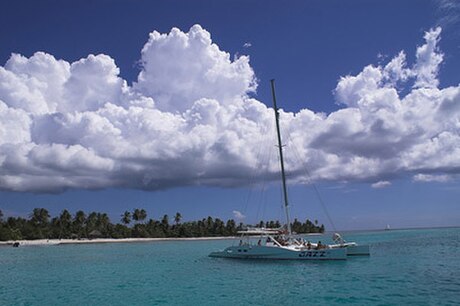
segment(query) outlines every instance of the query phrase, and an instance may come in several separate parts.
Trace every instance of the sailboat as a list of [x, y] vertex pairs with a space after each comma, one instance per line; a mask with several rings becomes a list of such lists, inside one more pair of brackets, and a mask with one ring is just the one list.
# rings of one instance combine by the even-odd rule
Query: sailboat
[[[281, 171], [281, 175], [286, 223], [286, 229], [254, 228], [249, 228], [243, 231], [239, 231], [241, 238], [238, 245], [230, 246], [223, 250], [210, 253], [209, 257], [245, 259], [261, 259], [284, 260], [345, 260], [348, 255], [369, 255], [369, 246], [360, 246], [353, 242], [345, 242], [339, 234], [335, 234], [334, 238], [335, 244], [331, 245], [324, 245], [319, 242], [316, 244], [307, 243], [302, 239], [294, 237], [291, 228], [285, 170], [284, 168], [283, 149], [280, 132], [279, 121], [279, 113], [276, 102], [274, 80], [271, 80], [271, 85], [279, 151]], [[257, 236], [260, 238], [257, 243], [253, 242], [252, 236]]]

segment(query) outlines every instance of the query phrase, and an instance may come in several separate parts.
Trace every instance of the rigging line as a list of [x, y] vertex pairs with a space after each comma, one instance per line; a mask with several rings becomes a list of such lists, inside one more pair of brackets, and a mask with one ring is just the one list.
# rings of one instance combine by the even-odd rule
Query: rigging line
[[[254, 202], [256, 198], [255, 194], [257, 186], [261, 188], [261, 195], [263, 194], [266, 189], [267, 177], [263, 175], [264, 171], [268, 171], [269, 167], [257, 166], [253, 171], [252, 179], [250, 180], [250, 184], [246, 201], [243, 212], [244, 215], [248, 214], [248, 208], [250, 202]], [[269, 165], [273, 151], [271, 146], [268, 145], [269, 140], [272, 138], [273, 132], [273, 128], [266, 128], [272, 133], [269, 133], [269, 137], [263, 137], [259, 144], [258, 148], [259, 148], [256, 161], [259, 161], [259, 164], [264, 165]], [[259, 198], [259, 204], [257, 207], [257, 213], [256, 218], [259, 218], [260, 212], [260, 206], [264, 203], [261, 196]], [[258, 177], [262, 184], [257, 183]], [[263, 135], [267, 135], [267, 133], [263, 133]], [[270, 148], [267, 151], [266, 148]]]
[[262, 219], [266, 218], [265, 217], [265, 215], [267, 204], [267, 199], [268, 197], [267, 192], [264, 192], [264, 197], [263, 202], [265, 205], [263, 207], [262, 215]]
[[265, 183], [265, 179], [264, 181], [263, 179], [262, 186], [260, 186], [260, 192], [258, 197], [258, 201], [256, 217], [257, 221], [259, 219], [260, 213], [261, 208], [263, 200], [263, 195]]
[[[252, 172], [252, 176], [249, 179], [249, 189], [245, 204], [243, 211], [243, 215], [247, 213], [248, 205], [250, 201], [252, 194], [254, 184], [256, 180], [256, 177], [259, 177], [262, 170], [260, 167], [256, 167]], [[259, 145], [258, 147], [259, 149], [257, 153], [256, 160], [256, 161], [260, 160], [260, 156], [262, 152], [262, 148], [266, 146], [264, 145]], [[262, 139], [261, 144], [265, 142], [266, 144], [267, 140], [268, 139]]]
[[300, 158], [300, 154], [299, 154], [295, 144], [292, 140], [289, 133], [288, 142], [292, 143], [292, 151], [298, 160], [299, 162], [303, 167], [307, 174], [309, 181], [313, 187], [313, 189], [321, 205], [326, 216], [334, 231], [334, 232], [338, 232], [337, 231], [336, 227], [330, 216], [329, 212], [321, 195], [313, 179], [307, 166], [306, 162], [303, 162]]
[[259, 197], [259, 203], [257, 211], [256, 218], [258, 221], [261, 218], [263, 218], [263, 214], [262, 212], [262, 217], [260, 213], [261, 208], [261, 206], [263, 211], [264, 194], [265, 190], [265, 181], [264, 181], [262, 186], [261, 187]]
[[[260, 214], [260, 210], [262, 206], [262, 219], [265, 214], [265, 209], [267, 204], [266, 199], [266, 190], [267, 180], [264, 175], [262, 182], [259, 198], [259, 203], [256, 217], [259, 218]], [[271, 149], [268, 150], [267, 159], [265, 160], [265, 164], [269, 164], [273, 150]], [[264, 196], [265, 194], [265, 198]]]

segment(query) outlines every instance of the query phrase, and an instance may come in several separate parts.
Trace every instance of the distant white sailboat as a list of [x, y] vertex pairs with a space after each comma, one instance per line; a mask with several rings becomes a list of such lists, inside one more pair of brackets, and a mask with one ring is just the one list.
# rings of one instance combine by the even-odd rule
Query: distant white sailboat
[[[283, 190], [286, 221], [286, 229], [249, 228], [248, 230], [237, 232], [242, 235], [238, 245], [230, 246], [223, 250], [210, 253], [209, 257], [248, 259], [300, 260], [345, 260], [348, 255], [369, 255], [369, 245], [358, 245], [353, 242], [345, 242], [339, 234], [334, 235], [335, 244], [331, 245], [325, 245], [320, 242], [313, 244], [294, 237], [292, 234], [290, 220], [288, 198], [284, 165], [283, 154], [279, 123], [279, 114], [276, 102], [274, 80], [271, 80], [271, 86], [272, 92], [276, 126], [281, 170], [281, 175]], [[250, 239], [255, 235], [260, 238], [257, 243], [253, 243], [254, 239]]]
[[386, 230], [391, 230], [390, 226], [388, 223], [385, 229]]

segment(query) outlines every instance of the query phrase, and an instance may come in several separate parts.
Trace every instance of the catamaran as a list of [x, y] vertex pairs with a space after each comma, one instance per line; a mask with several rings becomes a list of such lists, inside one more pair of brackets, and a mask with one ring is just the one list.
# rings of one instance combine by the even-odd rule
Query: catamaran
[[[279, 113], [276, 102], [274, 80], [271, 80], [271, 86], [275, 116], [276, 127], [280, 161], [285, 214], [286, 218], [286, 228], [281, 229], [261, 228], [249, 228], [243, 231], [237, 233], [242, 235], [239, 244], [228, 247], [223, 250], [210, 253], [209, 257], [248, 259], [264, 259], [287, 260], [344, 260], [350, 255], [369, 255], [369, 245], [359, 245], [353, 242], [345, 242], [337, 232], [333, 238], [335, 244], [331, 245], [325, 245], [320, 242], [314, 244], [301, 238], [296, 238], [293, 234], [291, 228], [286, 180], [283, 155], [283, 149], [280, 132], [279, 121]], [[256, 244], [253, 236], [257, 236], [259, 239]]]
[[349, 256], [370, 255], [370, 250], [369, 245], [362, 245], [358, 244], [355, 242], [347, 242], [343, 239], [339, 233], [334, 233], [333, 238], [333, 242], [334, 240], [335, 244], [328, 245], [328, 247], [333, 248], [342, 248], [346, 249], [347, 253], [347, 256]]
[[[262, 259], [285, 260], [345, 260], [347, 256], [346, 248], [330, 248], [324, 245], [318, 244], [313, 245], [285, 234], [284, 229], [256, 228], [250, 228], [245, 231], [237, 232], [242, 235], [238, 245], [231, 246], [222, 251], [213, 252], [208, 256], [213, 257], [245, 259]], [[258, 243], [253, 243], [251, 238], [254, 235], [259, 236]]]

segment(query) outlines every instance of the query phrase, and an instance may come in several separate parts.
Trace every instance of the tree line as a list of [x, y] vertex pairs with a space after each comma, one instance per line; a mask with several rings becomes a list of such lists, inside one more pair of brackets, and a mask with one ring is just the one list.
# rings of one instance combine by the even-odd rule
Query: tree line
[[[88, 214], [80, 210], [73, 215], [65, 208], [58, 216], [52, 217], [45, 208], [34, 208], [28, 219], [20, 217], [5, 217], [0, 209], [0, 241], [13, 240], [56, 239], [81, 239], [104, 238], [155, 238], [178, 237], [201, 237], [234, 236], [249, 225], [237, 223], [232, 218], [226, 221], [210, 216], [197, 221], [182, 222], [182, 216], [178, 211], [171, 220], [166, 213], [161, 219], [157, 220], [151, 218], [147, 220], [147, 212], [143, 209], [136, 209], [131, 212], [126, 210], [120, 217], [119, 223], [112, 223], [107, 213], [93, 212]], [[295, 219], [291, 225], [294, 233], [324, 233], [324, 225], [318, 225], [318, 221], [312, 222], [308, 219], [303, 223]], [[280, 221], [261, 221], [254, 226], [270, 228], [281, 228]]]

